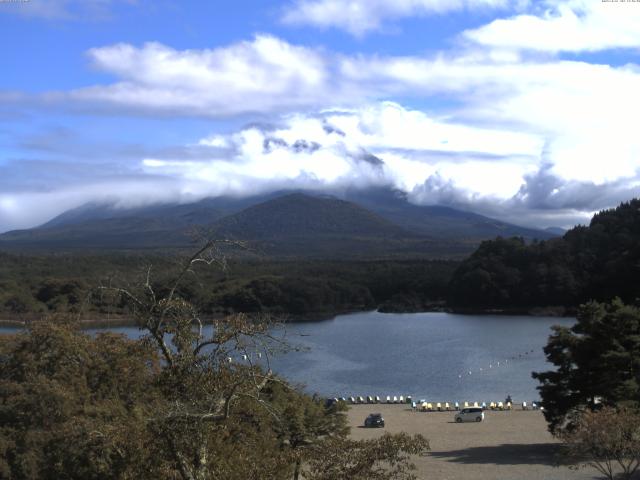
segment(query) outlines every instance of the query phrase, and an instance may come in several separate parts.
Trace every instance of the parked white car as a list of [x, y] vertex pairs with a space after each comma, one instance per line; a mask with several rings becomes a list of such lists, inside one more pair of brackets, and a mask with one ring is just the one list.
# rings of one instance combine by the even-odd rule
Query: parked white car
[[481, 407], [470, 407], [463, 409], [456, 414], [454, 418], [456, 423], [467, 422], [480, 422], [484, 420], [484, 413]]

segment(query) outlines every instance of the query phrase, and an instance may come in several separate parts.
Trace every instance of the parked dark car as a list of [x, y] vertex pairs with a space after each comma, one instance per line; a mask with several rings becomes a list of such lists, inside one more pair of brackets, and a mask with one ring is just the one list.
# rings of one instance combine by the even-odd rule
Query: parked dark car
[[364, 426], [367, 427], [384, 427], [385, 425], [384, 419], [380, 413], [372, 413], [365, 419]]

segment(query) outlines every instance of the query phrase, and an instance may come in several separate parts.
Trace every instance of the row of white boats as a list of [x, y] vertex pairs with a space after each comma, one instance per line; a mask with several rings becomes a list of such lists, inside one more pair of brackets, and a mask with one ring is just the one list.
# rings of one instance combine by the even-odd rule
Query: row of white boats
[[[484, 410], [511, 410], [515, 407], [511, 401], [501, 402], [470, 402], [466, 401], [461, 404], [458, 402], [429, 402], [425, 399], [421, 399], [417, 402], [413, 400], [411, 396], [386, 396], [386, 398], [382, 398], [378, 396], [366, 396], [333, 398], [332, 402], [342, 402], [352, 404], [410, 404], [414, 410], [429, 412], [436, 411], [457, 411], [468, 408], [481, 408]], [[538, 402], [534, 401], [530, 402], [522, 401], [521, 406], [522, 410], [542, 410], [543, 408]]]

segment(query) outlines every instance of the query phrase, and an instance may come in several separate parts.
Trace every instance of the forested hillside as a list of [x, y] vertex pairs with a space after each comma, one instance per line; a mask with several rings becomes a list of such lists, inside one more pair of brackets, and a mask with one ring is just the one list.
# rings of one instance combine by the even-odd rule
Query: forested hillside
[[[186, 278], [180, 288], [183, 296], [190, 298], [204, 314], [220, 314], [234, 312], [289, 314], [292, 319], [323, 317], [342, 312], [378, 308], [389, 311], [420, 311], [444, 304], [447, 285], [458, 262], [421, 260], [375, 261], [264, 261], [230, 261], [226, 271], [203, 265], [194, 276]], [[95, 255], [17, 255], [0, 253], [0, 319], [19, 319], [35, 318], [55, 312], [83, 313], [85, 318], [108, 318], [124, 313], [122, 306], [102, 294], [98, 287], [108, 285], [124, 286], [145, 281], [148, 270], [155, 287], [160, 291], [183, 257], [179, 255], [160, 256], [125, 254]]]
[[553, 305], [573, 307], [589, 299], [606, 300], [617, 296], [629, 303], [636, 303], [640, 297], [640, 200], [635, 199], [614, 209], [603, 211], [595, 215], [588, 226], [579, 226], [569, 231], [561, 238], [527, 244], [521, 238], [487, 240], [466, 260], [457, 269], [450, 284], [449, 305], [460, 308], [490, 308], [548, 306]]
[[0, 251], [37, 253], [68, 252], [83, 254], [128, 251], [162, 253], [173, 251], [191, 252], [206, 238], [228, 238], [245, 241], [252, 248], [232, 254], [244, 257], [268, 256], [283, 259], [331, 259], [462, 258], [472, 252], [482, 240], [503, 236], [522, 236], [527, 239], [548, 239], [555, 235], [545, 231], [520, 227], [476, 214], [438, 206], [411, 205], [406, 195], [386, 189], [351, 192], [343, 198], [317, 192], [275, 192], [241, 198], [221, 196], [187, 204], [153, 205], [135, 208], [122, 208], [115, 205], [91, 203], [65, 212], [40, 227], [0, 233]]

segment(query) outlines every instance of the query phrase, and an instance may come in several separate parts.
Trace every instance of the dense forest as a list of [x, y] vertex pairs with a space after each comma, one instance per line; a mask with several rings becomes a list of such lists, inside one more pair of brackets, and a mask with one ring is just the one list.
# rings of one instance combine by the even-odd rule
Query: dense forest
[[[181, 295], [192, 300], [204, 314], [213, 315], [236, 312], [265, 313], [288, 316], [293, 319], [314, 319], [343, 312], [379, 308], [385, 311], [418, 311], [442, 307], [450, 278], [457, 265], [455, 261], [405, 260], [355, 261], [260, 261], [233, 260], [222, 268], [203, 265], [180, 285]], [[124, 307], [104, 293], [104, 286], [124, 286], [141, 281], [148, 274], [159, 291], [185, 257], [178, 255], [157, 256], [128, 254], [80, 255], [59, 255], [51, 256], [0, 254], [0, 318], [20, 320], [58, 312], [83, 313], [84, 318], [116, 318], [125, 312]]]
[[[525, 312], [537, 307], [559, 306], [566, 313], [573, 313], [578, 305], [592, 299], [606, 301], [618, 297], [630, 304], [637, 303], [640, 291], [640, 201], [636, 199], [595, 215], [588, 226], [575, 227], [560, 238], [528, 242], [521, 237], [501, 238], [485, 242], [465, 261], [417, 259], [329, 260], [260, 258], [252, 259], [230, 257], [222, 269], [204, 265], [181, 284], [181, 295], [192, 300], [205, 315], [220, 315], [236, 312], [269, 313], [297, 320], [322, 318], [344, 312], [377, 308], [389, 312], [410, 312], [448, 308], [457, 311], [499, 310]], [[84, 318], [100, 319], [113, 318], [126, 314], [124, 307], [103, 293], [104, 287], [139, 282], [148, 275], [159, 290], [184, 259], [184, 255], [174, 253], [165, 255], [134, 253], [72, 254], [47, 255], [0, 253], [0, 318], [18, 320], [40, 317], [44, 314], [67, 312], [84, 314]]]
[[629, 303], [636, 303], [640, 297], [640, 200], [635, 199], [614, 209], [603, 211], [595, 215], [588, 226], [578, 226], [569, 231], [561, 238], [527, 244], [522, 238], [498, 238], [492, 241], [485, 241], [455, 272], [450, 283], [448, 299], [450, 305], [459, 308], [526, 308], [540, 306], [555, 306], [574, 307], [590, 299], [603, 300], [619, 297]]
[[174, 289], [185, 277], [179, 271], [164, 294], [145, 283], [125, 289], [109, 289], [129, 305], [136, 324], [147, 333], [143, 339], [133, 340], [106, 331], [93, 336], [82, 331], [68, 316], [60, 315], [53, 321], [34, 321], [16, 335], [0, 335], [0, 478], [21, 480], [96, 479], [138, 479], [197, 480], [212, 479], [335, 480], [346, 478], [357, 480], [415, 480], [411, 456], [426, 454], [430, 445], [422, 435], [386, 434], [374, 440], [351, 441], [343, 403], [329, 402], [298, 390], [272, 372], [266, 359], [287, 346], [268, 332], [271, 326], [239, 314], [212, 321], [211, 333], [193, 328], [193, 322], [201, 322], [197, 309]]

